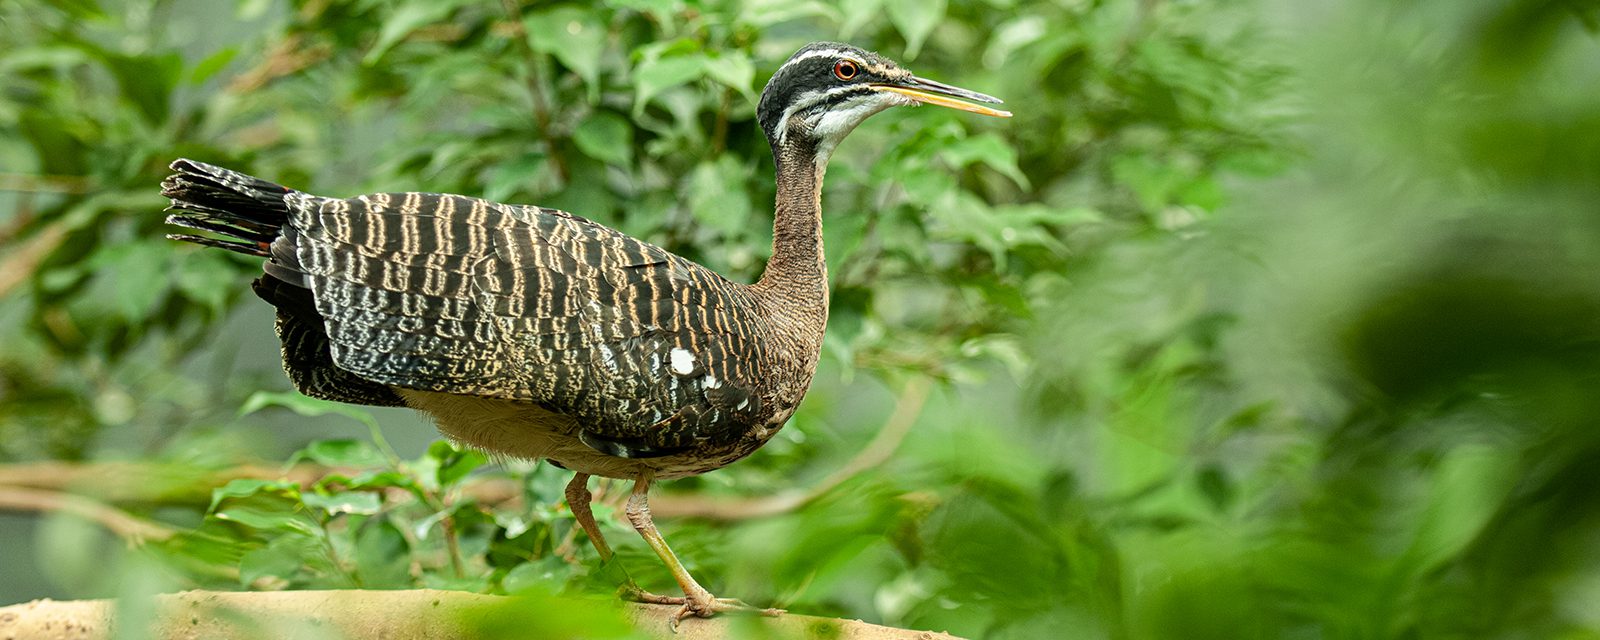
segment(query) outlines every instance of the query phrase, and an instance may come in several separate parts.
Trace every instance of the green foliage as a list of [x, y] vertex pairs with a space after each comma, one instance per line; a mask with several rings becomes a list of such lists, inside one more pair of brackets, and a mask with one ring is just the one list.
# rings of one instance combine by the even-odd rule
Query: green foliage
[[[665, 488], [710, 496], [771, 494], [821, 481], [869, 441], [909, 378], [941, 381], [899, 453], [796, 512], [741, 523], [671, 522], [664, 527], [677, 552], [713, 591], [797, 610], [984, 637], [1587, 637], [1600, 632], [1593, 610], [1594, 469], [1600, 254], [1595, 216], [1600, 69], [1594, 11], [1581, 3], [1508, 0], [1406, 3], [1357, 0], [1313, 8], [1286, 1], [1031, 2], [620, 0], [608, 3], [116, 0], [0, 4], [0, 459], [148, 459], [212, 470], [269, 457], [338, 468], [316, 485], [240, 480], [217, 489], [209, 505], [128, 505], [183, 532], [137, 553], [161, 559], [168, 588], [446, 587], [488, 592], [609, 593], [626, 574], [659, 593], [675, 586], [604, 499], [595, 508], [619, 558], [602, 568], [560, 505], [565, 474], [547, 465], [505, 464], [400, 433], [401, 412], [374, 413], [298, 397], [276, 369], [266, 308], [246, 294], [252, 261], [166, 242], [155, 185], [174, 156], [211, 160], [326, 195], [418, 188], [560, 207], [652, 241], [746, 282], [768, 256], [773, 166], [752, 114], [763, 81], [783, 58], [807, 40], [844, 39], [895, 57], [923, 75], [1004, 97], [1017, 117], [1000, 122], [937, 109], [892, 110], [857, 130], [835, 155], [824, 196], [833, 306], [822, 368], [794, 423], [749, 461]], [[113, 547], [66, 520], [46, 522], [44, 572], [64, 595], [122, 594], [81, 551]], [[482, 505], [462, 488], [492, 478], [517, 486], [520, 500]], [[609, 618], [548, 617], [601, 637], [626, 633]]]

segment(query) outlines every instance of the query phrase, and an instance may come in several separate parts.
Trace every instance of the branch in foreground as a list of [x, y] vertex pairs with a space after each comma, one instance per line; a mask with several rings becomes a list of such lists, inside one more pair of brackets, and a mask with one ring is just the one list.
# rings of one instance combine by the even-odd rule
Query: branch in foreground
[[[122, 462], [77, 463], [40, 462], [0, 465], [0, 489], [28, 489], [79, 494], [110, 503], [207, 504], [212, 490], [238, 478], [287, 479], [308, 487], [329, 473], [350, 471], [302, 463], [286, 469], [262, 465], [245, 465], [219, 470], [197, 470], [181, 465], [162, 463]], [[912, 378], [902, 391], [893, 412], [872, 441], [851, 460], [812, 487], [774, 495], [748, 498], [695, 496], [666, 494], [652, 499], [652, 510], [658, 517], [693, 517], [726, 521], [756, 518], [791, 512], [811, 502], [859, 474], [882, 465], [891, 457], [919, 418], [931, 388], [930, 379]], [[461, 492], [486, 505], [521, 499], [521, 487], [503, 478], [468, 479]], [[18, 502], [13, 504], [0, 499], [0, 510], [53, 510], [57, 503]]]
[[[155, 613], [149, 635], [152, 640], [255, 637], [308, 638], [344, 637], [348, 640], [495, 637], [494, 616], [516, 618], [520, 607], [530, 617], [536, 612], [587, 604], [594, 601], [540, 601], [427, 589], [402, 591], [358, 591], [215, 592], [193, 591], [154, 597], [151, 605]], [[772, 618], [723, 617], [685, 620], [674, 635], [669, 622], [677, 607], [666, 605], [625, 604], [624, 613], [645, 637], [674, 640], [703, 640], [750, 636], [779, 638], [847, 640], [949, 640], [955, 637], [942, 633], [905, 630], [856, 621], [787, 614]], [[59, 601], [43, 600], [0, 608], [0, 638], [107, 640], [121, 635], [113, 627], [113, 611], [138, 604], [105, 600]], [[531, 620], [531, 626], [500, 627], [511, 635], [534, 637], [539, 621]], [[553, 621], [551, 631], [564, 637], [583, 635], [581, 631]]]

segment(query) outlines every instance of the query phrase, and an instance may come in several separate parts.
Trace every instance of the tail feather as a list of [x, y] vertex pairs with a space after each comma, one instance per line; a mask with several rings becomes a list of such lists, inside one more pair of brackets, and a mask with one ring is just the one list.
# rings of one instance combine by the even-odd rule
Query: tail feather
[[166, 234], [166, 239], [188, 242], [205, 246], [224, 249], [235, 252], [260, 257], [270, 257], [268, 251], [259, 245], [228, 241], [214, 238], [189, 234]]
[[216, 233], [239, 242], [186, 234], [171, 234], [168, 238], [264, 257], [268, 255], [267, 245], [275, 239], [288, 219], [289, 212], [284, 196], [292, 192], [288, 188], [234, 171], [208, 164], [180, 158], [169, 167], [178, 172], [162, 181], [162, 194], [171, 200], [167, 222], [179, 226]]

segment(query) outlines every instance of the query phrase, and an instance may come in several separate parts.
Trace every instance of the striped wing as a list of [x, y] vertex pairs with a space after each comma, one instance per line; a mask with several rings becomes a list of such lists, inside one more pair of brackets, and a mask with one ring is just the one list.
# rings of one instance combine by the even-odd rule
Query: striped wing
[[464, 196], [413, 193], [381, 194], [338, 200], [290, 193], [291, 229], [284, 235], [324, 322], [334, 364], [361, 377], [397, 387], [530, 402], [578, 419], [589, 445], [615, 455], [638, 457], [670, 453], [704, 440], [727, 441], [744, 432], [763, 412], [754, 382], [761, 379], [768, 344], [755, 322], [755, 304], [742, 289], [698, 265], [603, 226], [557, 210], [494, 203]]

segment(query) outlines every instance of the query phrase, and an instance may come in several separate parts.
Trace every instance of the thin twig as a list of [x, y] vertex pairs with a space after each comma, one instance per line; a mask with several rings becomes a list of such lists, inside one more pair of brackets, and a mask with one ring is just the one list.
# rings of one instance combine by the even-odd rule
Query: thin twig
[[119, 509], [81, 496], [59, 492], [13, 487], [0, 487], [0, 509], [19, 511], [58, 512], [71, 514], [97, 523], [132, 545], [140, 545], [148, 541], [164, 541], [176, 535], [176, 530], [157, 523], [139, 518]]
[[44, 260], [62, 241], [66, 235], [65, 230], [58, 225], [52, 225], [45, 228], [27, 240], [0, 261], [0, 297], [4, 296], [17, 286], [25, 282]]
[[[545, 54], [534, 51], [526, 36], [515, 39], [530, 69], [525, 80], [532, 100], [534, 123], [546, 147], [546, 152], [559, 180], [562, 185], [566, 184], [570, 175], [566, 160], [560, 151], [552, 127], [552, 105], [545, 89], [546, 78], [544, 68], [548, 61]], [[511, 0], [502, 0], [502, 6], [511, 20], [519, 20], [521, 16], [521, 7]]]
[[259, 65], [234, 77], [227, 87], [228, 92], [241, 94], [255, 91], [273, 80], [299, 72], [331, 57], [332, 49], [325, 43], [307, 44], [301, 35], [294, 34], [287, 37], [272, 48]]
[[0, 173], [0, 191], [35, 193], [83, 194], [88, 192], [93, 188], [89, 179], [78, 176], [23, 174], [15, 173]]
[[710, 157], [716, 157], [722, 155], [726, 148], [733, 90], [729, 88], [724, 87], [721, 93], [719, 106], [713, 126]]
[[464, 562], [452, 514], [452, 517], [446, 517], [439, 519], [448, 551], [449, 559], [454, 577], [458, 579], [465, 577]]
[[189, 466], [165, 463], [108, 461], [88, 463], [46, 461], [0, 465], [0, 486], [75, 493], [111, 503], [144, 502], [171, 504], [195, 503], [204, 504], [209, 502], [212, 489], [235, 479], [289, 480], [307, 488], [330, 473], [353, 474], [351, 469], [336, 469], [313, 464], [298, 464], [288, 469], [261, 465], [242, 464], [227, 469], [198, 471]]

